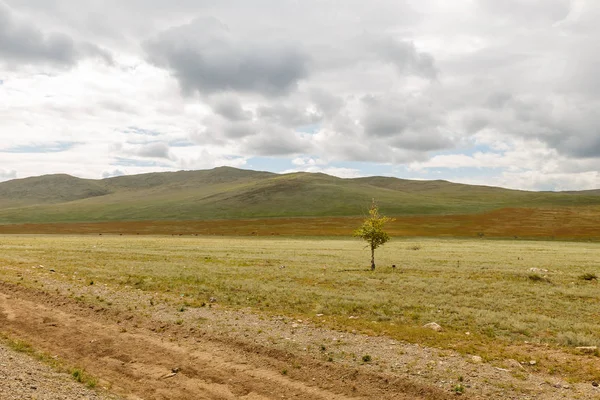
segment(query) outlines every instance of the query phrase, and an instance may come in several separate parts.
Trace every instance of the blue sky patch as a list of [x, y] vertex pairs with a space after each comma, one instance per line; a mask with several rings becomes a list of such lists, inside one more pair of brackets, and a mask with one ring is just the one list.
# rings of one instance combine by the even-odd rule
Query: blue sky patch
[[321, 128], [321, 124], [309, 124], [311, 125], [307, 125], [299, 127], [295, 130], [298, 132], [304, 133], [315, 134], [320, 131]]
[[157, 136], [161, 135], [161, 132], [145, 129], [133, 126], [129, 126], [126, 130], [122, 131], [122, 133], [129, 134], [133, 133], [136, 134], [148, 136]]
[[151, 167], [170, 168], [173, 166], [163, 163], [153, 161], [132, 159], [117, 157], [115, 161], [110, 164], [111, 166], [134, 167]]
[[5, 149], [0, 149], [0, 152], [9, 153], [57, 153], [66, 151], [71, 149], [78, 144], [81, 144], [78, 142], [74, 142], [63, 141], [59, 142], [55, 142], [37, 144], [21, 145], [12, 147]]

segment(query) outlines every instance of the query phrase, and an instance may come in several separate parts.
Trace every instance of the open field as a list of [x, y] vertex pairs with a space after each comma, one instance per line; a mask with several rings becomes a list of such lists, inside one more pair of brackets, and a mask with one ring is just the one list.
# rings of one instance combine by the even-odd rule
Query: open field
[[[477, 355], [494, 366], [505, 370], [510, 359], [525, 363], [530, 370], [516, 371], [512, 375], [543, 374], [573, 383], [600, 380], [600, 370], [597, 354], [581, 355], [575, 347], [600, 345], [599, 286], [593, 276], [600, 273], [600, 246], [595, 243], [437, 239], [395, 239], [376, 252], [376, 272], [368, 271], [369, 256], [360, 241], [343, 238], [302, 239], [249, 237], [79, 236], [0, 236], [0, 281], [17, 284], [96, 308], [125, 310], [143, 319], [151, 315], [159, 305], [174, 313], [171, 326], [188, 326], [187, 316], [198, 310], [243, 310], [267, 319], [276, 316], [297, 319], [323, 329], [360, 333], [428, 346], [465, 355]], [[360, 361], [361, 354], [331, 353], [332, 360], [342, 362]], [[252, 333], [270, 340], [269, 323]], [[424, 324], [435, 321], [443, 327], [442, 333], [422, 328]]]
[[[392, 236], [417, 237], [438, 237], [477, 238], [481, 234], [487, 238], [499, 238], [583, 240], [600, 241], [600, 207], [595, 206], [579, 207], [537, 208], [507, 208], [476, 214], [446, 215], [395, 216], [395, 221], [388, 224], [386, 228]], [[43, 234], [81, 234], [186, 235], [267, 236], [349, 236], [360, 224], [364, 217], [295, 217], [293, 218], [265, 218], [217, 220], [157, 221], [31, 224], [0, 224], [0, 234], [30, 233]]]

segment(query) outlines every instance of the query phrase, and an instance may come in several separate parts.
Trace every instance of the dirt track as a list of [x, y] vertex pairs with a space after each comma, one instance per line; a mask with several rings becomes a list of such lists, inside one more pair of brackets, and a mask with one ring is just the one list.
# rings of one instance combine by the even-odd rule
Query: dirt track
[[[197, 334], [182, 338], [168, 330], [160, 333], [151, 331], [151, 322], [99, 308], [92, 308], [67, 299], [7, 284], [0, 284], [0, 327], [11, 336], [25, 340], [40, 350], [59, 357], [71, 364], [79, 366], [100, 379], [100, 385], [131, 399], [278, 399], [288, 398], [309, 399], [338, 399], [363, 398], [396, 399], [441, 399], [451, 397], [448, 391], [420, 386], [410, 382], [384, 374], [380, 375], [337, 364], [325, 363], [310, 357], [295, 356], [285, 352], [233, 341], [229, 342]], [[294, 371], [284, 370], [291, 362], [295, 365]]]

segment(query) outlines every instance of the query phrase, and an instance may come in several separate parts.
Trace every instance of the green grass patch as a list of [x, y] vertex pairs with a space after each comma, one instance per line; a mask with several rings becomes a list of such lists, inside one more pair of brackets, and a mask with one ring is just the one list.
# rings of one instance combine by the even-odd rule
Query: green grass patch
[[[531, 346], [549, 346], [569, 352], [576, 346], [600, 346], [600, 315], [597, 311], [600, 295], [595, 282], [580, 278], [585, 274], [597, 274], [600, 246], [596, 243], [473, 240], [395, 239], [376, 251], [376, 271], [369, 271], [370, 255], [359, 240], [324, 238], [315, 239], [206, 237], [86, 236], [0, 236], [0, 265], [11, 267], [0, 269], [0, 279], [40, 287], [36, 274], [84, 287], [107, 285], [125, 291], [141, 290], [170, 303], [173, 310], [184, 313], [187, 308], [216, 304], [220, 307], [249, 308], [260, 313], [289, 315], [346, 331], [354, 330], [482, 356], [487, 360], [510, 358], [526, 360]], [[578, 366], [555, 365], [558, 370], [574, 374], [594, 374], [590, 371], [578, 371]], [[442, 325], [442, 333], [423, 328], [429, 321]], [[81, 301], [95, 301], [95, 296], [85, 296]], [[45, 268], [31, 269], [39, 264]]]

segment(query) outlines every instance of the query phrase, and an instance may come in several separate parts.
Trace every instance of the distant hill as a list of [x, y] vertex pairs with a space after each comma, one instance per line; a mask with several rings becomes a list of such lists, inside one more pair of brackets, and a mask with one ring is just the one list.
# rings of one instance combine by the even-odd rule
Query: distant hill
[[47, 175], [13, 180], [0, 183], [0, 208], [24, 206], [25, 205], [44, 204], [61, 203], [98, 196], [108, 195], [111, 192], [99, 181], [83, 179], [64, 174], [58, 174], [56, 175]]
[[227, 219], [280, 217], [364, 216], [372, 198], [376, 199], [383, 213], [390, 215], [439, 215], [472, 214], [508, 207], [573, 207], [600, 204], [599, 191], [565, 193], [529, 192], [492, 187], [458, 184], [445, 181], [420, 181], [383, 177], [344, 179], [318, 173], [304, 173], [278, 174], [224, 167], [208, 170], [155, 173], [116, 177], [99, 180], [82, 179], [66, 175], [50, 175], [9, 181], [0, 183], [0, 223], [38, 223], [116, 221]]
[[585, 195], [600, 196], [600, 189], [595, 189], [591, 190], [573, 191], [566, 191], [560, 193], [572, 194], [581, 195]]

